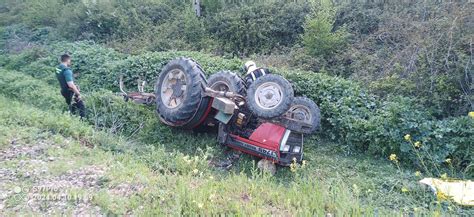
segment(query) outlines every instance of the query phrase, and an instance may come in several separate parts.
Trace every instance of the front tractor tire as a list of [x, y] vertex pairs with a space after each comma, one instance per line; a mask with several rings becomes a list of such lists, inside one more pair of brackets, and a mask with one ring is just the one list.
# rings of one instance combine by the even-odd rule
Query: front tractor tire
[[321, 116], [319, 107], [317, 105], [314, 101], [308, 98], [304, 97], [295, 97], [290, 108], [283, 116], [282, 122], [287, 129], [297, 132], [305, 134], [312, 134], [316, 132], [320, 127]]
[[182, 57], [170, 61], [162, 70], [155, 86], [155, 91], [157, 108], [157, 112], [161, 121], [168, 125], [188, 129], [192, 129], [198, 125], [205, 111], [209, 105], [210, 101], [210, 97], [204, 97], [203, 88], [207, 83], [204, 73], [200, 65], [192, 59]]
[[247, 91], [247, 104], [250, 110], [258, 117], [265, 119], [269, 119], [278, 117], [284, 114], [290, 107], [294, 97], [294, 92], [292, 87], [290, 83], [284, 78], [282, 76], [270, 74], [260, 77], [250, 85]]

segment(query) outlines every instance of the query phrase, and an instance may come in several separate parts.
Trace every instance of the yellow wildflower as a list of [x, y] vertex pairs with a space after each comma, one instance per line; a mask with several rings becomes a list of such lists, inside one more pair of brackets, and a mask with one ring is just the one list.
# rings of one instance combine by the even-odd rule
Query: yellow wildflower
[[406, 187], [402, 187], [401, 190], [403, 193], [409, 192], [409, 191]]
[[210, 176], [209, 179], [213, 180], [215, 178], [212, 176]]
[[194, 169], [193, 172], [195, 174], [196, 174], [200, 171], [198, 169]]
[[302, 163], [302, 167], [306, 166], [306, 160], [303, 160]]
[[474, 111], [472, 111], [468, 113], [468, 116], [472, 118], [474, 118]]
[[422, 142], [418, 141], [414, 143], [414, 145], [416, 148], [420, 148], [422, 144], [420, 143]]
[[198, 206], [201, 210], [203, 208], [203, 204], [202, 203], [198, 203]]
[[421, 176], [421, 172], [420, 171], [416, 171], [415, 173], [415, 177], [416, 175], [417, 177]]
[[297, 164], [294, 162], [290, 164], [290, 171], [294, 173], [297, 171]]
[[448, 159], [445, 159], [445, 161], [447, 164], [451, 164], [452, 160], [450, 158], [446, 158]]
[[397, 155], [395, 154], [391, 154], [389, 157], [390, 160], [396, 162], [397, 160]]
[[438, 190], [436, 195], [438, 200], [443, 201], [443, 200], [447, 200], [448, 198], [448, 196], [440, 191], [439, 192]]
[[404, 137], [404, 138], [406, 141], [410, 141], [411, 139], [411, 135], [410, 134], [406, 134]]
[[443, 179], [447, 179], [448, 177], [446, 173], [445, 173], [441, 175], [442, 180]]

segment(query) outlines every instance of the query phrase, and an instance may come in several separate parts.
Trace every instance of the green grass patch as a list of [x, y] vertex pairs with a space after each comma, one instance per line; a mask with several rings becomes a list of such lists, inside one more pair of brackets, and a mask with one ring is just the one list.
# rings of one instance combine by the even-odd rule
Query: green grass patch
[[[15, 139], [23, 146], [37, 146], [39, 141], [49, 144], [39, 157], [46, 164], [33, 164], [27, 167], [18, 160], [0, 163], [3, 168], [14, 169], [18, 167], [20, 171], [34, 171], [37, 165], [43, 165], [46, 171], [40, 180], [53, 180], [60, 176], [72, 177], [81, 171], [96, 167], [93, 174], [97, 174], [92, 190], [88, 188], [73, 188], [71, 192], [92, 194], [93, 198], [91, 205], [100, 207], [100, 212], [109, 214], [164, 215], [189, 215], [197, 213], [203, 215], [228, 214], [243, 215], [322, 215], [326, 214], [363, 216], [380, 214], [389, 215], [397, 215], [402, 213], [429, 214], [436, 212], [448, 214], [471, 212], [448, 202], [438, 203], [432, 193], [419, 186], [413, 171], [405, 170], [401, 171], [386, 160], [375, 160], [369, 156], [361, 154], [348, 154], [345, 148], [314, 137], [308, 143], [317, 145], [307, 145], [307, 160], [304, 166], [299, 166], [292, 172], [286, 168], [279, 169], [277, 175], [272, 177], [257, 170], [253, 159], [245, 158], [239, 160], [250, 163], [230, 172], [216, 169], [208, 165], [208, 161], [212, 154], [212, 147], [191, 153], [177, 148], [173, 150], [165, 146], [139, 144], [119, 152], [112, 152], [108, 149], [96, 148], [87, 147], [84, 143], [83, 139], [95, 138], [89, 141], [116, 141], [116, 145], [120, 147], [135, 144], [110, 133], [98, 132], [84, 122], [65, 114], [43, 111], [27, 104], [10, 101], [9, 106], [1, 106], [0, 118], [1, 122], [0, 126], [10, 132], [3, 135], [2, 140], [11, 141]], [[38, 179], [20, 176], [18, 182], [9, 186], [19, 185], [27, 189], [39, 184]], [[10, 196], [6, 207], [7, 212], [27, 202], [17, 201]], [[81, 134], [74, 134], [67, 131], [57, 130], [67, 126], [76, 129], [85, 129]], [[70, 123], [60, 122], [56, 125], [51, 125], [48, 120], [53, 118], [58, 119], [67, 119]], [[75, 212], [76, 203], [68, 203], [67, 210], [71, 213]], [[20, 159], [27, 162], [33, 159], [28, 154]], [[0, 97], [0, 105], [5, 105], [6, 97]], [[24, 120], [20, 124], [11, 124], [13, 120]], [[402, 187], [408, 188], [410, 192], [401, 192]], [[38, 115], [25, 115], [18, 110]], [[21, 210], [26, 214], [32, 210]], [[8, 144], [2, 150], [8, 150]]]

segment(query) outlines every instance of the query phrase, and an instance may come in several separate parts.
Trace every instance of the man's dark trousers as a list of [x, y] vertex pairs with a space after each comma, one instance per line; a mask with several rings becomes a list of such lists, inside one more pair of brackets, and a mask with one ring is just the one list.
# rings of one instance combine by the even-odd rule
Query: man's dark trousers
[[[86, 115], [86, 109], [83, 101], [78, 99], [74, 97], [74, 93], [75, 92], [67, 90], [69, 91], [61, 91], [62, 96], [64, 97], [71, 113], [72, 114], [76, 114], [76, 111], [78, 111], [81, 118], [82, 120]], [[74, 103], [73, 101], [74, 99]]]

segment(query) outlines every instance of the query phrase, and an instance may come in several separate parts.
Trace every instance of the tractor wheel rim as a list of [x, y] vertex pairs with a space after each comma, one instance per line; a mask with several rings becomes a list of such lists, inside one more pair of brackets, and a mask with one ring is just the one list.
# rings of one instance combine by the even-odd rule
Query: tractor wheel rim
[[289, 110], [287, 116], [288, 117], [295, 120], [301, 121], [306, 123], [311, 124], [312, 116], [312, 115], [309, 108], [305, 106], [301, 105], [293, 105]]
[[221, 81], [219, 81], [217, 82], [213, 84], [212, 84], [210, 88], [217, 91], [229, 91], [230, 89], [229, 84], [225, 82]]
[[182, 70], [178, 69], [174, 69], [168, 73], [163, 81], [161, 88], [161, 99], [163, 103], [166, 107], [171, 109], [176, 108], [181, 105], [185, 98], [187, 89], [186, 82], [186, 75]]
[[261, 85], [256, 89], [255, 96], [256, 104], [263, 109], [272, 109], [280, 105], [283, 100], [284, 95], [283, 94], [282, 87], [276, 83], [274, 82], [268, 82]]

